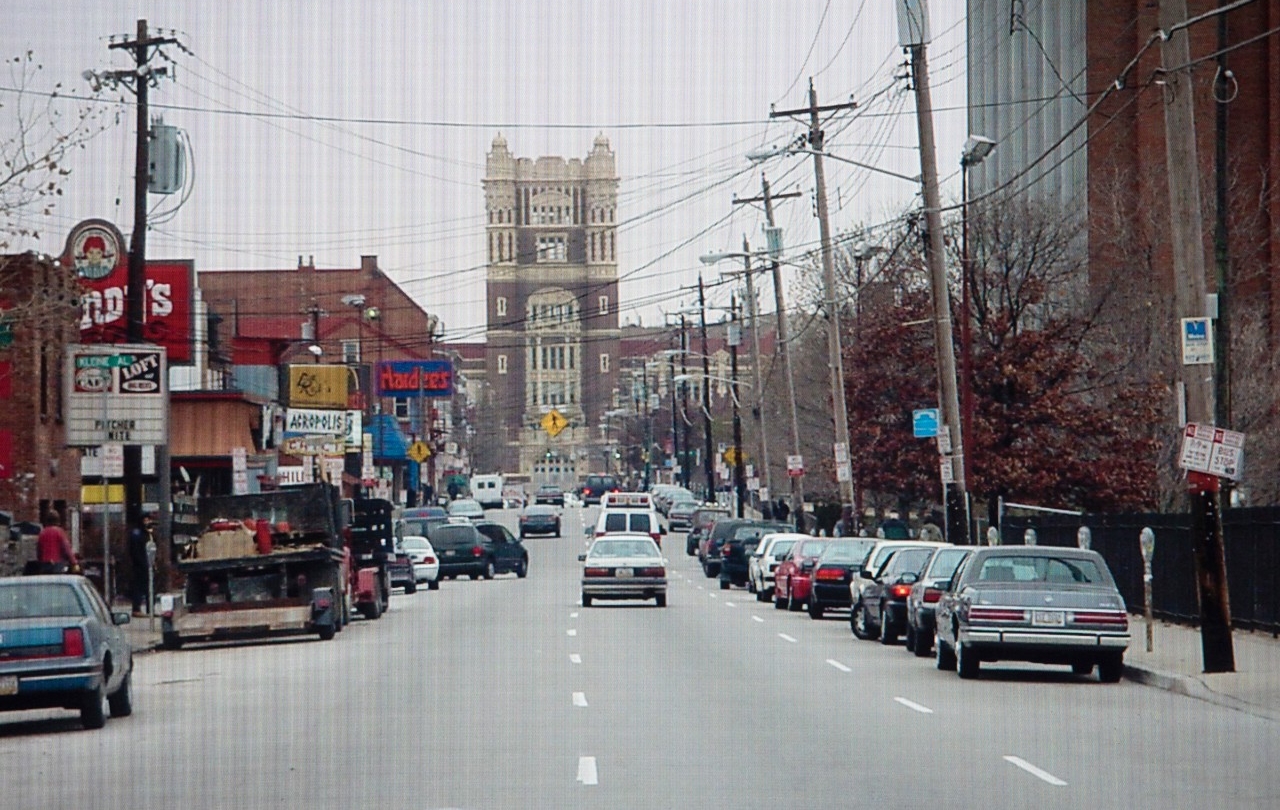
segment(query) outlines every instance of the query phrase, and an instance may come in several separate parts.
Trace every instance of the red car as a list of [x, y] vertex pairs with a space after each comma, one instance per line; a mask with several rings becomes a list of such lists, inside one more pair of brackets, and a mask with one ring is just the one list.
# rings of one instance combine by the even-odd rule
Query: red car
[[831, 539], [814, 537], [795, 543], [786, 559], [781, 562], [775, 573], [774, 603], [777, 609], [787, 608], [792, 611], [799, 611], [806, 605], [811, 595], [812, 583], [812, 574], [818, 558]]

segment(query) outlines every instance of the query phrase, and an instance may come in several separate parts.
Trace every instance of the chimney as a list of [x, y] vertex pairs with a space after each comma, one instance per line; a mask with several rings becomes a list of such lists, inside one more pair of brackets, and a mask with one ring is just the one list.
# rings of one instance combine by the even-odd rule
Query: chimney
[[375, 276], [379, 274], [377, 259], [377, 255], [361, 255], [361, 271], [370, 276]]

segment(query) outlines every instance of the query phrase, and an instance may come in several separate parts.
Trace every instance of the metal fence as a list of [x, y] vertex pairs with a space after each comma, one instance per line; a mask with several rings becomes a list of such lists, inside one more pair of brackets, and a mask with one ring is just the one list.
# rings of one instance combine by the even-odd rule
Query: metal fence
[[[1143, 566], [1138, 537], [1143, 527], [1150, 527], [1157, 537], [1153, 562], [1153, 612], [1158, 617], [1184, 622], [1198, 623], [1199, 612], [1189, 514], [1087, 514], [1079, 517], [1058, 515], [1016, 516], [1005, 514], [1001, 530], [1002, 543], [1022, 544], [1026, 529], [1035, 529], [1039, 545], [1077, 546], [1077, 529], [1086, 525], [1091, 531], [1091, 546], [1106, 559], [1129, 609], [1139, 612], [1143, 605]], [[1224, 510], [1223, 527], [1232, 623], [1235, 627], [1267, 631], [1280, 637], [1280, 506]]]

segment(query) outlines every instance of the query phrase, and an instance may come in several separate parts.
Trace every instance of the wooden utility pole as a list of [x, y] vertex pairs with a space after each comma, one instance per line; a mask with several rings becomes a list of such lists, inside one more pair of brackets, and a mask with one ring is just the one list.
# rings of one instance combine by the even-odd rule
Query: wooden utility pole
[[701, 347], [703, 374], [701, 397], [704, 423], [704, 454], [703, 463], [707, 490], [704, 498], [710, 503], [717, 502], [714, 474], [712, 423], [710, 411], [709, 380], [710, 371], [709, 364], [705, 295], [702, 277], [699, 274], [698, 287], [700, 318]]
[[[772, 496], [772, 479], [768, 439], [764, 416], [758, 313], [758, 309], [748, 240], [744, 236], [743, 245], [744, 274], [747, 299], [747, 310], [752, 336], [751, 350], [754, 391], [754, 401], [753, 414], [758, 434], [761, 454], [760, 463], [763, 474], [757, 477], [762, 481], [766, 495]], [[772, 508], [764, 510], [761, 503], [762, 511], [772, 514]]]
[[[796, 456], [802, 455], [794, 377], [790, 349], [787, 314], [782, 283], [780, 262], [775, 257], [771, 262], [771, 271], [774, 290], [777, 345], [782, 355], [788, 393], [787, 399], [789, 416], [792, 454]], [[799, 191], [772, 195], [767, 179], [762, 172], [762, 195], [758, 198], [735, 198], [734, 202], [739, 204], [757, 202], [764, 202], [767, 226], [771, 229], [775, 229], [773, 199], [794, 198], [801, 196]], [[794, 521], [798, 531], [804, 531], [804, 502], [803, 475], [792, 475], [788, 473], [790, 484], [790, 499], [791, 517]], [[763, 402], [763, 390], [757, 390], [757, 402]], [[753, 325], [756, 316], [753, 312]]]
[[[1159, 23], [1166, 35], [1161, 46], [1165, 85], [1164, 114], [1168, 186], [1170, 205], [1170, 229], [1177, 319], [1206, 316], [1206, 273], [1193, 94], [1192, 74], [1184, 69], [1168, 70], [1191, 63], [1187, 28], [1179, 26], [1187, 20], [1186, 0], [1160, 0]], [[1235, 668], [1217, 476], [1188, 472], [1188, 484], [1191, 503], [1191, 526], [1201, 620], [1203, 666], [1206, 673], [1233, 672]], [[1212, 374], [1195, 365], [1180, 365], [1187, 421], [1212, 425], [1215, 411]]]
[[815, 88], [811, 78], [809, 89], [809, 106], [803, 109], [770, 112], [770, 117], [786, 116], [807, 113], [809, 120], [808, 145], [813, 158], [817, 213], [819, 221], [824, 291], [824, 307], [828, 321], [828, 344], [830, 380], [835, 436], [834, 450], [837, 476], [842, 504], [841, 515], [842, 534], [848, 536], [857, 535], [859, 516], [853, 515], [854, 491], [842, 351], [840, 339], [839, 310], [835, 287], [834, 261], [830, 231], [822, 155], [824, 136], [819, 117], [819, 113], [855, 108], [854, 102], [819, 107]]

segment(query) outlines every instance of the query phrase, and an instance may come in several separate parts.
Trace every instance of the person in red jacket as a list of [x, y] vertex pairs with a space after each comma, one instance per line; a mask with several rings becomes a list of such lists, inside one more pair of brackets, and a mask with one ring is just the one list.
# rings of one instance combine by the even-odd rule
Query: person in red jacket
[[37, 538], [37, 562], [41, 573], [63, 573], [79, 570], [79, 563], [66, 534], [60, 525], [60, 517], [56, 511], [50, 510], [43, 515], [42, 523], [43, 527]]

